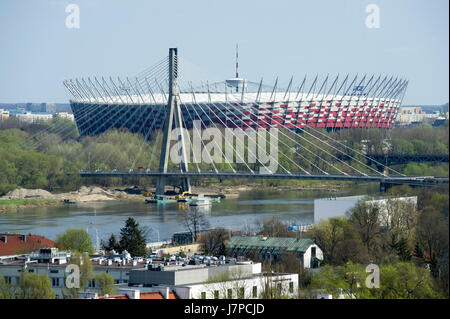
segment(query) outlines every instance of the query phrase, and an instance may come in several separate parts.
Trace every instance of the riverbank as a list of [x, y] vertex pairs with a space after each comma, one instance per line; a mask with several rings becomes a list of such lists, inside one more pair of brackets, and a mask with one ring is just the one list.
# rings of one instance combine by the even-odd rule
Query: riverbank
[[10, 200], [4, 199], [0, 199], [0, 213], [6, 211], [19, 209], [31, 207], [38, 207], [57, 206], [62, 205], [61, 201], [60, 200], [52, 199], [14, 199]]
[[[17, 189], [9, 192], [4, 196], [0, 197], [0, 212], [2, 212], [19, 209], [47, 206], [59, 206], [68, 205], [63, 201], [76, 202], [94, 202], [117, 201], [144, 201], [143, 195], [130, 193], [130, 188], [112, 188], [93, 186], [82, 186], [79, 190], [65, 193], [51, 193], [42, 189]], [[347, 183], [333, 184], [321, 182], [306, 186], [292, 185], [263, 185], [259, 184], [239, 185], [224, 185], [192, 186], [192, 192], [198, 194], [223, 194], [227, 198], [238, 198], [241, 193], [257, 190], [280, 192], [293, 191], [315, 191], [328, 190], [333, 192], [337, 192], [352, 186]], [[144, 191], [154, 191], [154, 188], [148, 188]]]
[[111, 189], [107, 189], [94, 186], [88, 187], [82, 186], [79, 190], [65, 193], [51, 193], [42, 189], [17, 189], [9, 192], [4, 196], [0, 198], [0, 211], [6, 211], [24, 208], [29, 208], [47, 206], [53, 206], [66, 205], [63, 201], [76, 202], [92, 202], [122, 200], [138, 200], [142, 199], [142, 195], [138, 195], [128, 194], [124, 191]]

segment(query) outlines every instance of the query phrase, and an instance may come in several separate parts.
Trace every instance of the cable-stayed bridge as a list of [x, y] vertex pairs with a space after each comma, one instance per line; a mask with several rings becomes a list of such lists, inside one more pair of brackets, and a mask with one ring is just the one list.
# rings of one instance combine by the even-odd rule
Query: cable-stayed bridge
[[[344, 128], [371, 128], [388, 129], [392, 127], [408, 84], [407, 80], [390, 76], [349, 76], [332, 78], [328, 76], [321, 82], [315, 76], [308, 84], [306, 75], [296, 88], [292, 77], [286, 88], [281, 89], [277, 78], [272, 86], [265, 85], [262, 78], [258, 83], [237, 77], [221, 82], [196, 85], [182, 80], [179, 70], [179, 59], [177, 49], [170, 49], [168, 56], [132, 79], [94, 78], [67, 80], [63, 83], [72, 96], [71, 105], [79, 131], [82, 136], [93, 136], [114, 129], [142, 134], [144, 138], [141, 147], [129, 156], [135, 158], [129, 168], [115, 162], [106, 169], [93, 169], [88, 167], [76, 173], [86, 177], [148, 176], [157, 178], [156, 193], [163, 194], [168, 180], [178, 179], [181, 190], [190, 190], [190, 178], [237, 178], [339, 180], [369, 182], [379, 182], [384, 188], [397, 184], [428, 186], [448, 182], [448, 177], [405, 176], [360, 150], [330, 137], [323, 129], [333, 130]], [[105, 162], [110, 162], [112, 150], [108, 153], [97, 149], [90, 157], [89, 162], [100, 158]], [[138, 165], [138, 159], [142, 153], [148, 154], [148, 165]], [[151, 150], [146, 146], [149, 142], [153, 143]], [[272, 154], [272, 147], [278, 151]]]

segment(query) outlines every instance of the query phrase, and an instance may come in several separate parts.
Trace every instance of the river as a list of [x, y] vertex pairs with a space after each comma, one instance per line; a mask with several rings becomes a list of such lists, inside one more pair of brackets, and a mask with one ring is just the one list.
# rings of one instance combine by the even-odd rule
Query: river
[[[134, 217], [140, 225], [144, 226], [150, 230], [148, 238], [149, 242], [169, 240], [174, 232], [186, 231], [183, 222], [183, 209], [194, 209], [186, 204], [177, 203], [160, 205], [137, 202], [123, 202], [112, 201], [106, 202], [81, 203], [59, 207], [45, 207], [21, 209], [0, 214], [0, 233], [4, 232], [42, 235], [55, 241], [57, 234], [63, 233], [69, 228], [87, 230], [92, 238], [94, 246], [98, 247], [100, 240], [106, 240], [113, 233], [117, 235], [128, 217]], [[256, 224], [273, 217], [295, 225], [313, 224], [314, 199], [327, 197], [330, 193], [326, 191], [253, 191], [240, 193], [238, 198], [223, 199], [221, 203], [213, 203], [210, 209], [203, 208], [211, 227], [223, 227], [228, 229], [239, 230], [245, 228], [255, 229]], [[366, 187], [359, 187], [340, 192], [338, 196], [358, 195], [376, 192], [374, 185]]]

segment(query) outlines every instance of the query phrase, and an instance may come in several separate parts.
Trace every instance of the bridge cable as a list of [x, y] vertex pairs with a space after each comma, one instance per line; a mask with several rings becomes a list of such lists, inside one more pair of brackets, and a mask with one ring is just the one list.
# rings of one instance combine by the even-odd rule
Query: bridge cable
[[[246, 165], [250, 172], [254, 173], [254, 171], [246, 164], [244, 159], [242, 159], [242, 158], [237, 151], [230, 142], [226, 139], [225, 138], [225, 143], [228, 143], [232, 148], [233, 152], [235, 152], [237, 157], [238, 155], [239, 157], [245, 165]], [[205, 114], [208, 118], [209, 120], [215, 127], [216, 128], [220, 130], [214, 122], [204, 110], [202, 106], [200, 105], [203, 103], [199, 103], [195, 100], [195, 102], [201, 109], [204, 115]], [[226, 159], [227, 158], [225, 154], [222, 151], [222, 153]], [[194, 99], [195, 99], [195, 94], [194, 96], [193, 90], [192, 92]], [[200, 119], [202, 119], [201, 118], [197, 112], [196, 112]], [[234, 173], [235, 172], [236, 172], [234, 168], [232, 168]], [[194, 106], [191, 107], [196, 111]], [[227, 159], [228, 161], [229, 163], [229, 159]], [[206, 128], [206, 123], [205, 126]]]
[[[341, 162], [350, 168], [358, 172], [362, 175], [366, 175], [367, 174], [363, 173], [349, 165], [335, 156], [324, 149], [316, 145], [310, 141], [303, 137], [297, 134], [296, 135], [315, 147], [339, 161]], [[279, 132], [289, 139], [293, 141], [293, 142], [307, 150], [305, 147], [290, 137], [282, 131]], [[348, 174], [342, 171], [333, 165], [329, 163], [325, 159], [321, 158], [322, 161], [326, 162], [340, 172], [345, 175], [349, 175]], [[269, 123], [268, 123], [264, 120], [261, 121], [265, 123], [265, 124], [270, 125]], [[257, 117], [259, 117], [257, 115], [253, 114]], [[321, 157], [316, 154], [315, 155], [319, 157]]]
[[[136, 107], [134, 111], [120, 126], [118, 130], [119, 131], [124, 127], [126, 123], [132, 119], [133, 119], [133, 115], [134, 117], [140, 109], [142, 112], [142, 108], [144, 107], [142, 103], [140, 103], [140, 106], [134, 106]], [[110, 128], [115, 126], [117, 122], [119, 122], [124, 116], [128, 114], [128, 110], [125, 110], [122, 114], [122, 115], [117, 118], [110, 126]], [[98, 149], [96, 153], [95, 153], [93, 158], [90, 159], [93, 161], [98, 152]], [[130, 106], [126, 105], [121, 106], [124, 108], [128, 108]], [[101, 151], [107, 145], [103, 145], [100, 150]], [[107, 130], [103, 131], [106, 132]], [[110, 155], [112, 153], [111, 151]]]
[[[224, 112], [220, 111], [220, 107], [217, 107], [217, 104], [224, 106], [223, 105], [222, 103], [215, 102], [217, 103], [210, 103], [215, 106], [215, 108], [225, 116], [229, 121], [233, 122]], [[286, 168], [277, 161], [275, 160], [279, 166], [280, 165], [288, 174], [291, 174]], [[212, 111], [216, 116], [222, 123], [226, 128], [227, 126], [217, 115], [214, 111]], [[209, 118], [212, 123], [214, 123], [204, 110], [202, 109], [203, 113]], [[243, 161], [253, 174], [255, 172], [250, 168], [248, 166], [245, 162], [246, 161]], [[264, 164], [260, 162], [267, 170], [268, 171], [270, 171]], [[255, 157], [256, 159], [256, 155], [248, 149], [248, 151], [252, 153]], [[262, 149], [256, 141], [255, 139], [255, 143]], [[249, 140], [250, 139], [251, 139], [250, 135], [247, 135]], [[254, 129], [250, 127], [253, 131], [255, 131]], [[304, 170], [307, 174], [309, 174], [308, 172]], [[302, 170], [304, 169], [299, 166]], [[288, 156], [287, 158], [290, 160], [290, 159]], [[236, 154], [238, 153], [236, 150]], [[205, 105], [207, 104], [202, 103]], [[245, 122], [242, 123], [246, 124]], [[282, 154], [285, 156], [287, 155]]]

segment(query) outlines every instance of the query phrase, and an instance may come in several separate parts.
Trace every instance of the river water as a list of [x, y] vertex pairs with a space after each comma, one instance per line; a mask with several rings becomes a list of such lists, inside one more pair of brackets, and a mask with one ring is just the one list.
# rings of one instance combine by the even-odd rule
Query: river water
[[[174, 232], [186, 231], [183, 221], [183, 210], [194, 208], [186, 204], [177, 203], [161, 204], [147, 204], [143, 202], [104, 202], [82, 203], [60, 207], [52, 207], [30, 208], [0, 214], [0, 233], [4, 232], [42, 235], [55, 241], [57, 234], [63, 233], [69, 228], [87, 230], [91, 237], [96, 248], [101, 239], [106, 240], [113, 233], [117, 235], [128, 217], [134, 217], [140, 225], [151, 230], [147, 239], [149, 242], [169, 240]], [[207, 217], [211, 227], [223, 227], [228, 229], [239, 230], [246, 228], [255, 229], [257, 223], [274, 217], [294, 225], [301, 225], [313, 223], [314, 199], [322, 198], [330, 196], [329, 191], [254, 191], [240, 193], [238, 198], [223, 199], [221, 203], [213, 203], [210, 208], [201, 208]], [[337, 196], [361, 195], [375, 192], [378, 188], [373, 186], [359, 187], [340, 192]]]

